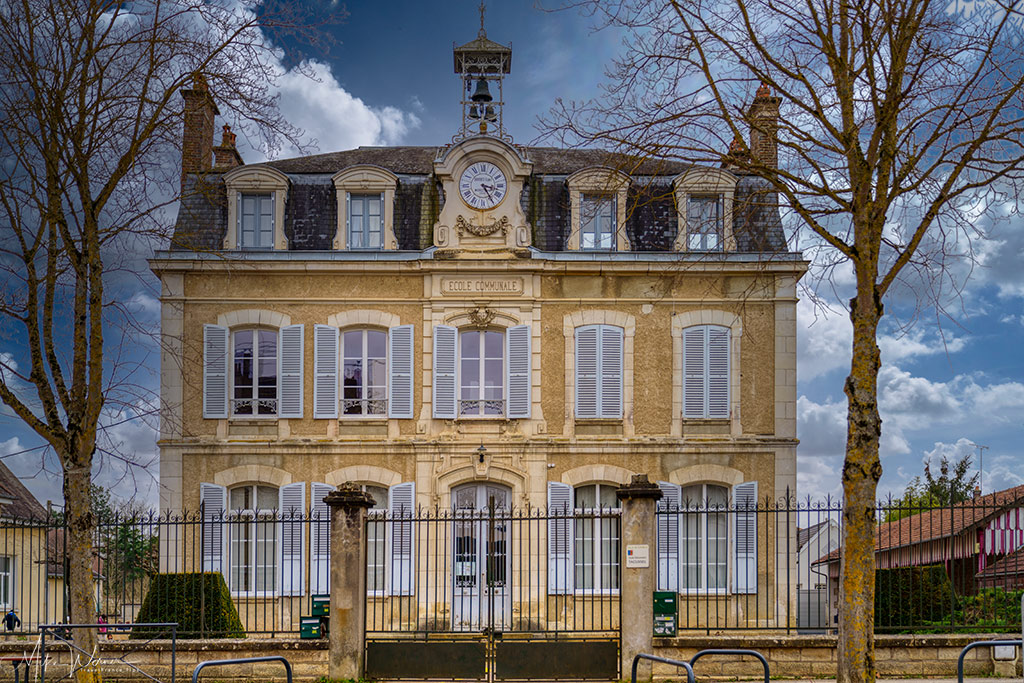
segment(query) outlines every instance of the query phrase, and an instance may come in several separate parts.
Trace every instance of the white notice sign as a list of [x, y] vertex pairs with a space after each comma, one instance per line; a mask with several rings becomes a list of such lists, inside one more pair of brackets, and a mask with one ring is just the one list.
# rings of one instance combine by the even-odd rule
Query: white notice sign
[[650, 560], [649, 555], [649, 545], [627, 545], [626, 552], [626, 568], [648, 568]]

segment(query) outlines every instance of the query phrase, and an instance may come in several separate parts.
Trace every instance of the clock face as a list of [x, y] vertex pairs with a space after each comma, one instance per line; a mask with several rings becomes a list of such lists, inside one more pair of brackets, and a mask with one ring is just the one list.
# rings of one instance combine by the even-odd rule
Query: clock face
[[497, 166], [488, 162], [476, 162], [469, 166], [463, 173], [459, 182], [459, 191], [464, 202], [470, 207], [483, 210], [495, 207], [502, 201], [507, 192], [507, 182], [505, 176]]

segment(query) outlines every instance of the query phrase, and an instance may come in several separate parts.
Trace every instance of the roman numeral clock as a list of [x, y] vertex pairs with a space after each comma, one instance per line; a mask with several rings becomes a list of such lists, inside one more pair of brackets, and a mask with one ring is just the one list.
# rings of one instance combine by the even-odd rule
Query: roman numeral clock
[[460, 195], [465, 203], [472, 208], [486, 210], [494, 207], [501, 203], [507, 193], [507, 181], [501, 170], [493, 164], [488, 162], [478, 162], [469, 166], [461, 175], [459, 186]]
[[501, 140], [487, 136], [474, 136], [454, 145], [441, 157], [434, 162], [435, 174], [442, 184], [444, 200], [434, 231], [434, 243], [438, 248], [469, 252], [522, 249], [531, 245], [531, 234], [521, 203], [523, 187], [532, 170], [532, 163], [515, 147]]

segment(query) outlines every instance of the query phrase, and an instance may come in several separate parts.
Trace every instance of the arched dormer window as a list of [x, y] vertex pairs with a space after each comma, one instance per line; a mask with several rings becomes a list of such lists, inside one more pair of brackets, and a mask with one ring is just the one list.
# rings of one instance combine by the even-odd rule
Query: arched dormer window
[[397, 242], [394, 231], [394, 200], [398, 177], [386, 169], [372, 165], [357, 165], [339, 171], [332, 179], [336, 188], [338, 205], [338, 223], [333, 247], [340, 250], [368, 250], [397, 249]]
[[287, 199], [289, 184], [287, 176], [272, 167], [260, 165], [248, 165], [235, 168], [224, 175], [228, 204], [228, 220], [227, 231], [223, 245], [224, 249], [288, 250], [288, 243], [284, 231], [284, 212]]
[[733, 204], [737, 178], [731, 173], [722, 169], [696, 167], [676, 177], [673, 181], [678, 215], [678, 232], [675, 244], [676, 251], [711, 252], [734, 251], [736, 247], [733, 231]]
[[625, 230], [627, 195], [630, 180], [628, 176], [614, 169], [595, 167], [580, 170], [566, 178], [570, 195], [571, 215], [570, 232], [566, 249], [586, 251], [628, 251], [630, 247]]

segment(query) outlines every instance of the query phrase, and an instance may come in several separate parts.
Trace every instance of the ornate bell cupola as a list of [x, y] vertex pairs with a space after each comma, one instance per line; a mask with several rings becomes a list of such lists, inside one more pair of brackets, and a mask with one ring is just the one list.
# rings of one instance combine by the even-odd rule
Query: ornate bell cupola
[[482, 1], [480, 7], [480, 28], [476, 39], [453, 49], [455, 73], [460, 76], [461, 87], [462, 125], [452, 142], [457, 142], [474, 135], [489, 135], [511, 143], [511, 138], [505, 130], [503, 115], [503, 77], [510, 72], [512, 48], [488, 40], [484, 26], [485, 7]]

